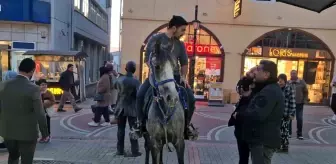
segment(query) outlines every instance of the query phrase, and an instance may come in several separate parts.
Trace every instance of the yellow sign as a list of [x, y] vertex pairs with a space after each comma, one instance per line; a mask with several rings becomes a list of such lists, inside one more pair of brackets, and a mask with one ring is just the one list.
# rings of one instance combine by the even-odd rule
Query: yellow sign
[[234, 18], [236, 18], [241, 15], [242, 5], [242, 0], [235, 0], [234, 3], [234, 14], [233, 12]]
[[63, 94], [63, 90], [60, 88], [48, 88], [48, 89], [52, 94], [57, 95], [62, 95]]
[[269, 48], [269, 56], [272, 57], [285, 57], [302, 58], [308, 58], [309, 56], [309, 54], [304, 52], [293, 52], [292, 49], [276, 48]]

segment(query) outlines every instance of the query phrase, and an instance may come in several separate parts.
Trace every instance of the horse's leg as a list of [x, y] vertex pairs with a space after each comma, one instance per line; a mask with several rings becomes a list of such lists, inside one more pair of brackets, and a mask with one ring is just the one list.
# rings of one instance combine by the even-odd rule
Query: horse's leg
[[150, 152], [151, 150], [152, 160], [152, 164], [160, 164], [160, 153], [162, 149], [162, 144], [158, 141], [154, 139], [151, 139], [151, 148]]
[[178, 164], [184, 164], [184, 159], [185, 143], [183, 137], [177, 142], [177, 144], [173, 146], [175, 146], [178, 162]]
[[144, 134], [145, 143], [144, 147], [145, 145], [145, 150], [146, 154], [145, 159], [145, 164], [149, 164], [149, 155], [151, 146], [150, 142], [150, 138], [148, 134]]

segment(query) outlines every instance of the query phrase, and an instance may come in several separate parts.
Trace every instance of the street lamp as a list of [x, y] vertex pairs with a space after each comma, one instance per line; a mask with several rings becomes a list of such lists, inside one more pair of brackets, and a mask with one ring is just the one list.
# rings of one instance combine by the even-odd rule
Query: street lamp
[[196, 50], [197, 31], [198, 31], [200, 27], [200, 23], [201, 23], [198, 19], [198, 5], [196, 5], [195, 8], [195, 18], [192, 22], [193, 28], [194, 28], [193, 45], [193, 54], [191, 58], [189, 69], [189, 83], [192, 90], [194, 87], [195, 68], [195, 64]]

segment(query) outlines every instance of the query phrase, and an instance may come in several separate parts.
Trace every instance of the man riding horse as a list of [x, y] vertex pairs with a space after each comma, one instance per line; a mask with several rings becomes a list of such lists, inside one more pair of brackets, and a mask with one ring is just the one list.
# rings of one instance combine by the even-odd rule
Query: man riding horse
[[[183, 17], [179, 16], [174, 16], [170, 21], [166, 32], [157, 34], [151, 37], [147, 45], [145, 56], [145, 61], [148, 67], [150, 67], [149, 62], [149, 56], [153, 51], [155, 43], [159, 41], [164, 45], [168, 45], [168, 49], [172, 52], [172, 57], [176, 59], [176, 66], [174, 69], [174, 78], [176, 83], [184, 87], [186, 91], [187, 95], [185, 95], [188, 104], [188, 108], [185, 112], [185, 139], [194, 138], [197, 134], [188, 127], [192, 126], [190, 122], [195, 109], [195, 100], [194, 95], [188, 84], [186, 76], [188, 71], [188, 58], [185, 47], [183, 42], [179, 40], [185, 33], [188, 23]], [[151, 86], [148, 77], [141, 86], [137, 94], [137, 107], [139, 123], [140, 124], [139, 129], [135, 129], [139, 132], [139, 138], [146, 130], [146, 119], [147, 113], [143, 110], [144, 104], [145, 96], [150, 86]]]

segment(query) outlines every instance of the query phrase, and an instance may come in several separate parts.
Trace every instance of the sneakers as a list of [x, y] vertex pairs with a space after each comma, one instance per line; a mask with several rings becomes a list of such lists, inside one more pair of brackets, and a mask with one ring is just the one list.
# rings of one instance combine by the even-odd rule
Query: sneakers
[[336, 114], [334, 114], [332, 118], [333, 121], [336, 121]]
[[108, 122], [105, 122], [100, 124], [93, 121], [92, 121], [88, 123], [88, 125], [94, 127], [98, 127], [99, 125], [103, 127], [106, 127], [112, 125]]
[[83, 109], [78, 107], [73, 110], [76, 112], [76, 113], [80, 111], [81, 110]]
[[94, 121], [90, 122], [89, 121], [88, 125], [94, 127], [98, 127], [99, 125], [99, 123], [95, 123]]
[[297, 136], [297, 139], [302, 140], [304, 139], [303, 136]]
[[105, 123], [100, 124], [101, 126], [106, 127], [112, 125], [108, 122], [103, 122]]

